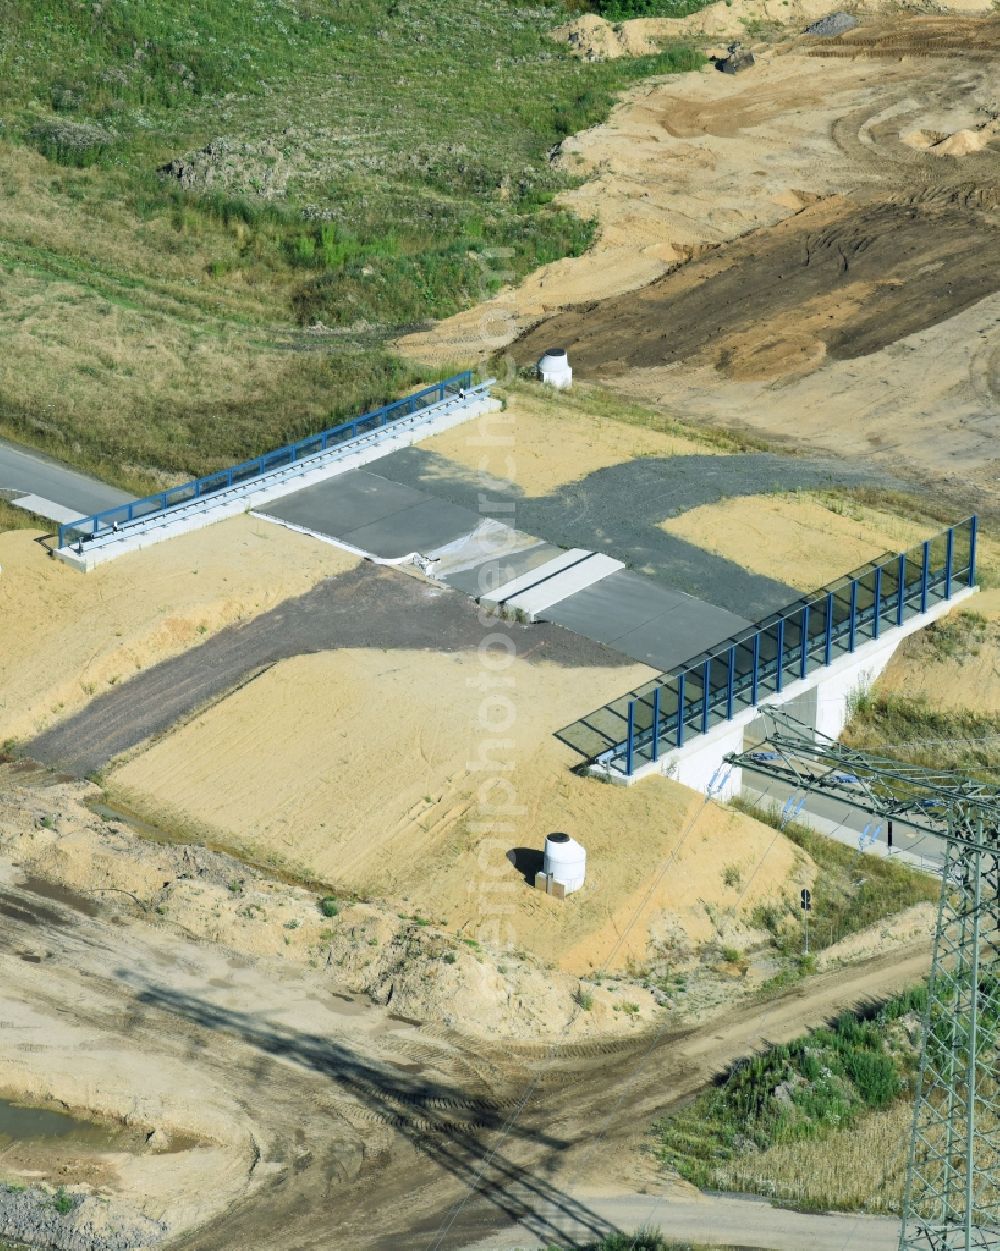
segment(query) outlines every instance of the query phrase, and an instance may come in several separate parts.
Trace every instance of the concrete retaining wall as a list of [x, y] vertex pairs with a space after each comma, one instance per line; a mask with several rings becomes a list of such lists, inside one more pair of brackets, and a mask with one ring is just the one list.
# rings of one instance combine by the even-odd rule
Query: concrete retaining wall
[[333, 456], [327, 452], [264, 476], [131, 524], [116, 534], [109, 533], [83, 544], [80, 552], [74, 546], [56, 550], [56, 556], [70, 566], [84, 572], [108, 560], [259, 507], [304, 488], [355, 469], [485, 413], [501, 409], [501, 402], [488, 396], [472, 395], [463, 400], [450, 399], [410, 418], [404, 418], [378, 432], [382, 437], [360, 436], [356, 444], [342, 445]]
[[[724, 762], [725, 754], [741, 751], [754, 742], [753, 724], [760, 719], [760, 708], [777, 705], [827, 738], [838, 738], [847, 723], [851, 697], [870, 686], [884, 670], [903, 639], [933, 623], [979, 590], [977, 586], [957, 591], [951, 599], [934, 605], [927, 613], [907, 620], [902, 626], [885, 627], [880, 639], [864, 642], [855, 652], [838, 657], [830, 666], [818, 667], [809, 675], [762, 699], [757, 707], [742, 710], [733, 719], [714, 726], [707, 734], [696, 736], [682, 747], [665, 750], [658, 761], [641, 764], [631, 776], [625, 774], [622, 761], [612, 764], [597, 762], [590, 766], [591, 775], [622, 785], [629, 785], [655, 774], [667, 775], [705, 794], [714, 781], [716, 788], [728, 769]], [[713, 788], [712, 793], [727, 799], [739, 793], [743, 781], [735, 769], [721, 790]]]

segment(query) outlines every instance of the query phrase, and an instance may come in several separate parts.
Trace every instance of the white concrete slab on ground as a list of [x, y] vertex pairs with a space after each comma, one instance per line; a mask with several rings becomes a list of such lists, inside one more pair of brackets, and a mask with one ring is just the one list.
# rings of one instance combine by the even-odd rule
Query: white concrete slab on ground
[[474, 569], [488, 561], [498, 561], [545, 548], [546, 544], [536, 537], [514, 529], [502, 522], [486, 516], [472, 532], [425, 554], [433, 563], [433, 572], [436, 577], [446, 579]]
[[593, 554], [588, 549], [572, 548], [561, 552], [545, 564], [506, 582], [487, 595], [482, 596], [480, 601], [483, 606], [493, 609], [499, 609], [509, 600], [539, 583], [571, 567]]
[[512, 610], [530, 622], [538, 621], [547, 610], [581, 591], [594, 585], [610, 575], [625, 569], [624, 563], [602, 553], [591, 553], [580, 561], [508, 599], [505, 606], [507, 612]]
[[492, 380], [467, 393], [464, 398], [452, 397], [374, 432], [233, 487], [135, 521], [74, 548], [59, 548], [55, 554], [68, 565], [84, 572], [108, 560], [256, 508], [362, 466], [485, 413], [498, 410], [502, 405], [487, 393]]
[[25, 510], [60, 524], [65, 524], [77, 519], [79, 516], [78, 512], [57, 503], [34, 494], [29, 494], [14, 498], [9, 501], [12, 506]]
[[582, 549], [571, 549], [548, 563], [508, 583], [508, 587], [528, 583], [511, 595], [503, 587], [480, 601], [486, 606], [500, 608], [504, 612], [532, 622], [538, 621], [547, 610], [614, 573], [625, 568], [624, 563], [602, 553], [588, 552]]

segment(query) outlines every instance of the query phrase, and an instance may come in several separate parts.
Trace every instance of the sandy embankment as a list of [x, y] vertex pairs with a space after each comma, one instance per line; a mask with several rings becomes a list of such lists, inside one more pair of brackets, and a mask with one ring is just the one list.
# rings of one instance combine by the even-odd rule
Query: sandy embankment
[[[491, 419], [491, 430], [498, 441], [486, 445], [472, 426], [465, 425], [432, 437], [422, 444], [422, 450], [440, 456], [472, 473], [519, 487], [525, 497], [544, 497], [601, 470], [643, 457], [701, 456], [723, 454], [715, 445], [683, 434], [666, 432], [600, 415], [605, 394], [583, 383], [567, 394], [522, 385], [509, 393], [505, 412]], [[625, 405], [616, 400], [617, 410]]]
[[806, 493], [739, 497], [697, 508], [662, 523], [661, 529], [693, 542], [757, 574], [780, 579], [802, 591], [811, 591], [888, 552], [910, 548], [939, 530], [891, 514], [839, 499], [827, 501]]
[[[405, 901], [406, 909], [446, 922], [448, 930], [536, 953], [572, 973], [645, 961], [652, 943], [676, 937], [698, 945], [717, 936], [717, 926], [741, 928], [757, 903], [778, 897], [798, 871], [795, 850], [771, 830], [735, 813], [709, 806], [684, 788], [662, 779], [624, 790], [577, 778], [568, 771], [577, 758], [553, 737], [555, 730], [649, 675], [647, 669], [572, 669], [516, 659], [508, 671], [513, 720], [501, 736], [482, 729], [481, 666], [477, 655], [346, 651], [285, 661], [112, 772], [109, 793], [137, 812], [159, 815], [265, 860], [271, 857], [367, 896]], [[538, 851], [551, 830], [569, 830], [589, 851], [586, 888], [564, 904], [533, 891], [507, 855], [516, 849]], [[490, 774], [477, 767], [480, 746], [505, 760], [517, 816], [499, 821], [481, 787]], [[724, 883], [728, 865], [737, 865], [744, 883], [758, 869], [746, 894]]]
[[[995, 414], [1000, 387], [1000, 358], [993, 333], [1000, 297], [989, 291], [991, 268], [981, 249], [996, 246], [989, 225], [996, 180], [995, 22], [983, 16], [987, 5], [956, 5], [956, 17], [900, 15], [866, 19], [853, 49], [846, 43], [817, 58], [809, 40], [763, 52], [753, 73], [732, 77], [711, 71], [642, 83], [624, 97], [606, 123], [565, 141], [557, 160], [584, 181], [559, 201], [599, 223], [599, 238], [588, 254], [545, 267], [484, 304], [401, 341], [401, 349], [423, 360], [482, 357], [507, 346], [530, 326], [573, 305], [585, 305], [578, 318], [546, 325], [517, 359], [524, 364], [548, 341], [569, 347], [579, 377], [600, 381], [692, 420], [752, 430], [767, 437], [849, 456], [874, 456], [908, 462], [957, 493], [974, 483], [991, 492], [996, 479]], [[685, 309], [677, 325], [653, 309], [633, 309], [645, 329], [637, 329], [600, 301], [635, 291], [669, 274], [664, 307]], [[815, 260], [843, 251], [846, 279], [831, 266], [828, 285], [788, 308], [789, 275], [803, 277], [796, 258], [815, 245]], [[736, 0], [704, 10], [688, 23], [741, 14]], [[909, 230], [912, 265], [891, 251]], [[631, 346], [646, 334], [651, 358], [637, 361]], [[735, 299], [724, 275], [742, 276]], [[786, 257], [779, 247], [783, 238], [794, 242]], [[927, 288], [907, 303], [904, 291]], [[964, 264], [962, 281], [947, 281]]]
[[228, 625], [247, 620], [308, 589], [325, 578], [354, 567], [357, 559], [337, 549], [248, 516], [241, 516], [106, 563], [85, 576], [46, 556], [31, 531], [0, 532], [0, 741], [30, 736], [77, 710], [112, 685], [188, 648]]
[[950, 649], [938, 648], [934, 635], [920, 633], [905, 640], [877, 684], [877, 692], [925, 702], [931, 707], [946, 712], [964, 712], [995, 719], [1000, 711], [1000, 590], [993, 589], [982, 592], [963, 604], [946, 623], [961, 627], [961, 616], [971, 618]]
[[762, 64], [750, 81], [709, 71], [642, 83], [626, 95], [605, 123], [562, 142], [558, 164], [583, 183], [558, 197], [559, 203], [599, 225], [599, 239], [584, 256], [553, 262], [478, 307], [443, 321], [429, 331], [404, 337], [398, 344], [406, 354], [432, 362], [484, 356], [510, 344], [526, 327], [567, 306], [621, 294], [644, 286], [711, 247], [790, 216], [815, 199], [837, 192], [852, 181], [852, 163], [828, 136], [833, 119], [853, 103], [861, 103], [873, 83], [871, 67], [839, 62], [823, 68], [823, 95], [817, 92], [816, 63], [781, 59]]

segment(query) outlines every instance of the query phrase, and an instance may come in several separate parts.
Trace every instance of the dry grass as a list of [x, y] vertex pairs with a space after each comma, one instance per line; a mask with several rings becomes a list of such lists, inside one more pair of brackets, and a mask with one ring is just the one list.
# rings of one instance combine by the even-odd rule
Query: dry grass
[[763, 1195], [806, 1208], [860, 1210], [876, 1213], [897, 1214], [900, 1206], [912, 1109], [909, 1102], [900, 1101], [889, 1109], [867, 1115], [859, 1124], [822, 1139], [776, 1144], [761, 1152], [746, 1152], [717, 1169], [714, 1180], [720, 1188]]
[[[352, 1], [335, 19], [321, 6], [254, 0], [229, 6], [162, 0], [93, 13], [55, 0], [11, 0], [0, 34], [0, 200], [3, 204], [0, 429], [137, 491], [205, 471], [272, 447], [391, 397], [426, 375], [386, 349], [400, 327], [477, 302], [505, 279], [587, 247], [592, 226], [550, 203], [570, 180], [547, 159], [556, 141], [606, 115], [617, 90], [645, 74], [694, 67], [702, 58], [685, 50], [617, 65], [585, 65], [550, 43], [544, 32], [563, 15], [552, 7], [513, 8], [504, 0]], [[173, 159], [196, 172], [184, 187], [155, 171]], [[99, 131], [107, 141], [86, 149], [69, 140]]]
[[39, 530], [46, 531], [52, 528], [52, 523], [23, 509], [15, 507], [0, 497], [0, 533], [17, 530]]
[[[205, 279], [217, 239], [210, 228], [202, 236], [179, 237], [165, 221], [138, 222], [119, 204], [90, 200], [103, 194], [94, 171], [67, 171], [54, 177], [43, 158], [0, 143], [0, 182], [8, 191], [0, 256], [6, 267], [0, 323], [5, 348], [0, 365], [0, 433], [39, 446], [137, 492], [204, 472], [323, 427], [335, 411], [366, 407], [420, 379], [411, 367], [391, 365], [353, 344], [334, 354], [332, 337], [282, 326], [282, 282], [221, 289]], [[67, 214], [52, 185], [73, 189], [76, 185], [88, 214]]]

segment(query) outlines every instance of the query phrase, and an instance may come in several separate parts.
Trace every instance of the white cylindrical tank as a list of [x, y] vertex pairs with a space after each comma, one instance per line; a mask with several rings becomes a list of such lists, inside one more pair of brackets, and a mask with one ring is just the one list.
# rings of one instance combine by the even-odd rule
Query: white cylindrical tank
[[586, 865], [586, 850], [566, 833], [555, 833], [546, 836], [544, 854], [544, 872], [552, 876], [554, 880], [564, 885], [567, 893], [577, 890], [584, 884]]
[[568, 354], [564, 348], [549, 348], [538, 361], [538, 374], [542, 382], [560, 389], [568, 389], [572, 384], [572, 369], [568, 361]]

